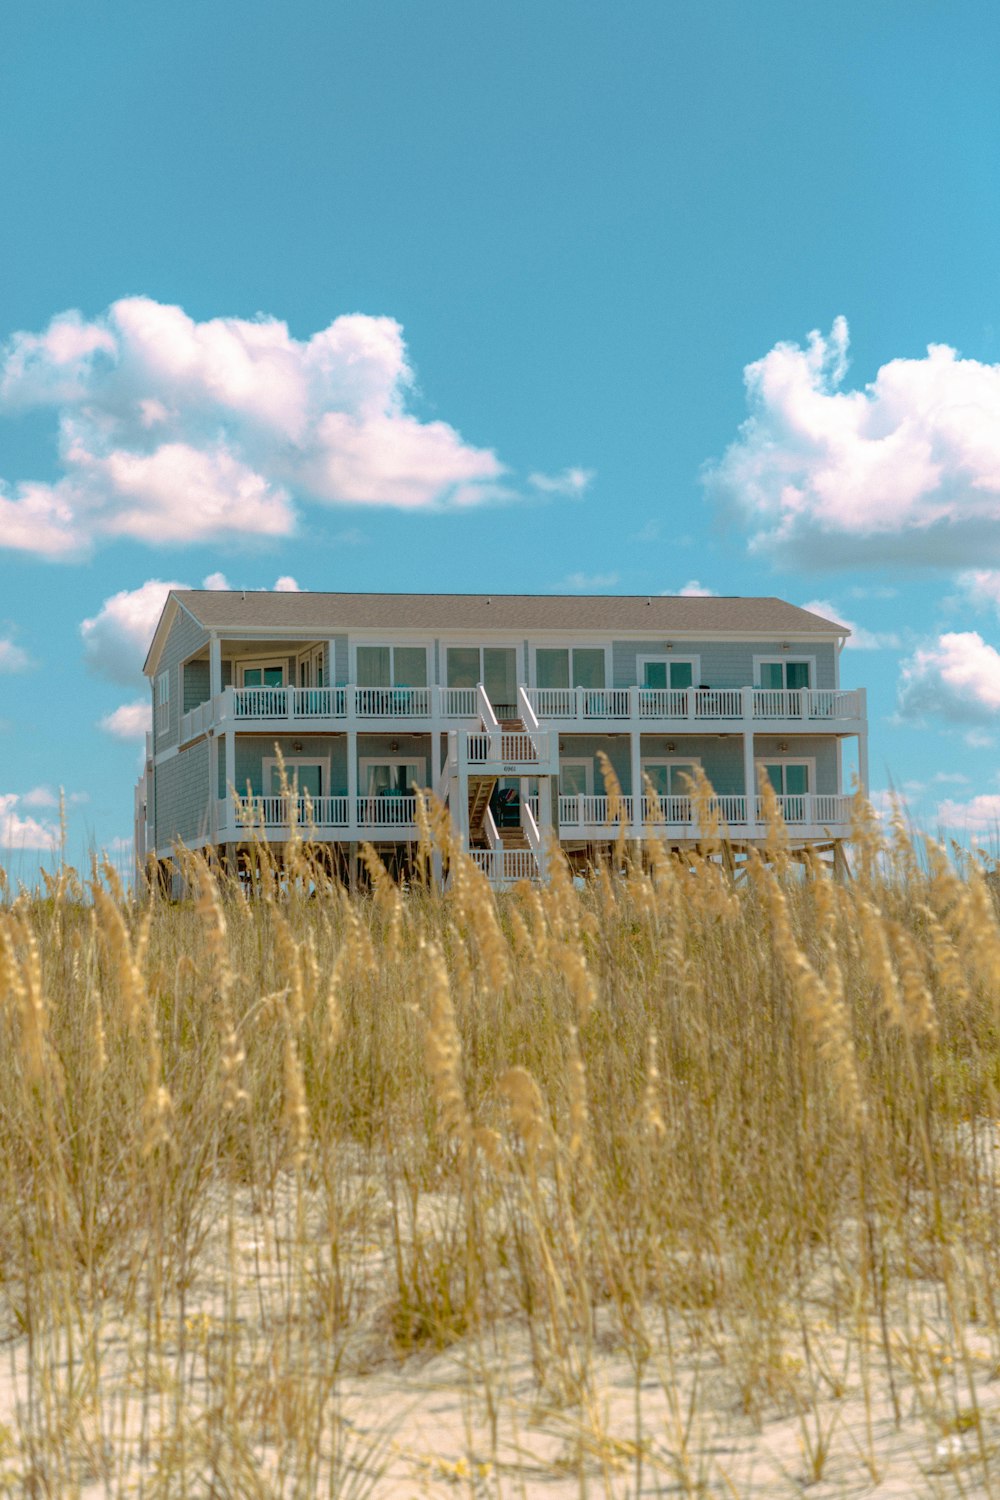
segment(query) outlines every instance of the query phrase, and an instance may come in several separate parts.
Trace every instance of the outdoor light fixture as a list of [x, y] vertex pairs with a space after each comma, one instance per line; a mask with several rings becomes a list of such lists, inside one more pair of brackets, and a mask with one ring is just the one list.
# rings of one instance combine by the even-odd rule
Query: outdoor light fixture
[[674, 752], [676, 747], [674, 742], [668, 742], [666, 747], [668, 752]]
[[391, 752], [396, 752], [399, 748], [399, 744], [398, 740], [394, 739], [390, 741], [389, 747]]
[[779, 752], [787, 752], [788, 748], [788, 743], [784, 741], [780, 741], [778, 745]]
[[292, 750], [297, 753], [302, 751], [303, 747], [303, 742], [300, 740], [294, 740], [292, 743]]
[[781, 649], [784, 651], [790, 650], [790, 643], [784, 641], [781, 645]]

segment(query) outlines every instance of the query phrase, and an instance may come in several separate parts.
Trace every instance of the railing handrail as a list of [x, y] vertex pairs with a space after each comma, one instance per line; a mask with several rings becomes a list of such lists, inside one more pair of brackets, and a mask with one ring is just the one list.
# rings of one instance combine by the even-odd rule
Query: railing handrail
[[496, 716], [490, 699], [483, 683], [479, 682], [476, 687], [477, 709], [487, 732], [492, 734], [500, 731], [500, 723]]

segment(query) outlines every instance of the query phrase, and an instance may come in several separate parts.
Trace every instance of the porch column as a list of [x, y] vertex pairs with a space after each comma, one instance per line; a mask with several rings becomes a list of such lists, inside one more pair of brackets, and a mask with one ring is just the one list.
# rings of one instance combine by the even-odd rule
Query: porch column
[[858, 776], [860, 788], [864, 795], [868, 797], [869, 787], [868, 744], [868, 732], [867, 726], [858, 734]]
[[348, 811], [348, 826], [352, 835], [356, 840], [358, 825], [358, 736], [356, 730], [348, 730], [346, 734]]
[[235, 730], [231, 727], [227, 727], [224, 734], [225, 786], [225, 795], [227, 803], [227, 811], [225, 823], [228, 830], [234, 819], [235, 810], [232, 804], [232, 792], [235, 785]]
[[209, 650], [210, 684], [209, 691], [212, 701], [222, 693], [222, 670], [221, 641], [214, 632], [210, 635]]
[[757, 837], [756, 802], [757, 791], [754, 758], [754, 737], [752, 728], [746, 726], [742, 734], [745, 795], [746, 803], [746, 831], [748, 839]]
[[208, 741], [208, 802], [210, 839], [214, 847], [217, 843], [219, 834], [218, 799], [219, 738], [210, 729]]
[[540, 837], [539, 870], [543, 879], [547, 876], [547, 861], [550, 840], [556, 837], [553, 821], [552, 800], [552, 777], [539, 777], [539, 810], [538, 825]]
[[641, 839], [643, 826], [642, 809], [643, 784], [641, 756], [641, 732], [633, 727], [630, 733], [631, 786], [632, 806], [632, 836], [637, 839]]

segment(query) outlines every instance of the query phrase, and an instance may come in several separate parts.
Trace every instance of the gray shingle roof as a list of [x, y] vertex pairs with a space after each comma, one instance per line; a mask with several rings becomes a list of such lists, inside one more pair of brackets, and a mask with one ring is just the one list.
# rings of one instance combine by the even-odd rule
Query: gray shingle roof
[[849, 635], [848, 628], [775, 597], [703, 597], [644, 595], [409, 594], [176, 590], [175, 597], [205, 628], [219, 630], [298, 628], [322, 633], [356, 629], [505, 630], [649, 631], [653, 634], [718, 632], [755, 635], [765, 639], [786, 635]]

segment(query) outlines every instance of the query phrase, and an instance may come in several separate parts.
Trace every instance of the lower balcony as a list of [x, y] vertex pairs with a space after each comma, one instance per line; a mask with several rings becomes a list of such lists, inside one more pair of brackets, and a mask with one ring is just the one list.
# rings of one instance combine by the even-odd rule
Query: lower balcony
[[[615, 839], [622, 824], [629, 838], [635, 834], [637, 812], [639, 826], [669, 837], [697, 839], [699, 830], [695, 800], [687, 796], [641, 797], [638, 809], [631, 795], [614, 800], [605, 795], [561, 795], [557, 800], [560, 837], [599, 842]], [[779, 796], [776, 800], [790, 836], [804, 841], [846, 837], [851, 830], [851, 797], [839, 794], [805, 793]], [[710, 813], [736, 837], [762, 838], [765, 830], [765, 810], [761, 798], [732, 795], [709, 798]], [[748, 810], [755, 821], [748, 822]]]
[[220, 823], [233, 824], [232, 814], [235, 808], [235, 827], [231, 827], [231, 837], [247, 837], [254, 828], [273, 836], [288, 833], [294, 823], [304, 837], [315, 836], [321, 838], [356, 834], [364, 838], [415, 839], [417, 835], [416, 798], [408, 795], [360, 796], [354, 799], [355, 818], [351, 818], [351, 798], [345, 795], [309, 797], [272, 795], [268, 796], [239, 797], [235, 803], [220, 802]]

